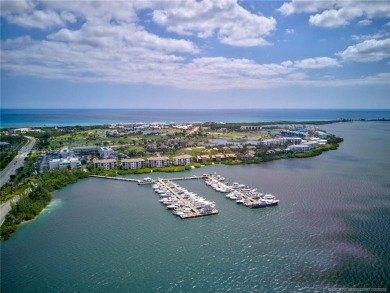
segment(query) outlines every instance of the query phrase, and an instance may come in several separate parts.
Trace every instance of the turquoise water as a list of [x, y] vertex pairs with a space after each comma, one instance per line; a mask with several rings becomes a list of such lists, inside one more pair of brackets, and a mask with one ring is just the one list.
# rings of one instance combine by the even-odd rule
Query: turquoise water
[[346, 139], [339, 150], [325, 153], [319, 157], [276, 161], [258, 165], [238, 166], [213, 166], [175, 174], [152, 174], [153, 177], [180, 176], [216, 172], [229, 180], [242, 182], [276, 195], [281, 201], [278, 207], [252, 210], [238, 205], [206, 186], [202, 180], [180, 181], [181, 185], [216, 202], [220, 213], [215, 216], [185, 220], [176, 218], [158, 202], [158, 198], [148, 185], [140, 186], [133, 183], [90, 178], [69, 186], [55, 193], [54, 200], [37, 220], [20, 228], [12, 238], [1, 245], [1, 292], [245, 292], [328, 292], [329, 288], [360, 287], [389, 288], [390, 264], [390, 188], [388, 146], [390, 142], [390, 122], [356, 122], [328, 125], [323, 128]]
[[390, 109], [374, 110], [320, 109], [209, 109], [203, 109], [199, 110], [193, 109], [0, 109], [0, 127], [31, 127], [54, 126], [95, 125], [114, 123], [157, 122], [203, 122], [211, 121], [218, 122], [248, 122], [271, 121], [303, 121], [334, 120], [342, 118], [347, 119], [390, 119]]

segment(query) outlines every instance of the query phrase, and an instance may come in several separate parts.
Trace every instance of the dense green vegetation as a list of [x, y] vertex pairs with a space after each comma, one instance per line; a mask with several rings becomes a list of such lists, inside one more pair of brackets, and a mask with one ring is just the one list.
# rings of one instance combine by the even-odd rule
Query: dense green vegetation
[[0, 154], [0, 170], [3, 170], [12, 160], [17, 154], [17, 151], [2, 151]]
[[28, 140], [24, 137], [19, 135], [15, 136], [7, 135], [4, 135], [0, 136], [0, 142], [4, 142], [9, 144], [0, 144], [0, 171], [4, 169], [12, 160], [17, 154], [17, 150]]
[[17, 225], [21, 224], [24, 220], [25, 221], [31, 220], [37, 216], [50, 201], [52, 197], [50, 193], [40, 185], [35, 186], [37, 187], [32, 187], [31, 192], [21, 195], [17, 203], [11, 204], [12, 208], [8, 215], [7, 215], [3, 224], [1, 227], [1, 239], [8, 239], [12, 233], [16, 231]]
[[38, 156], [37, 154], [33, 154], [29, 153], [31, 154], [26, 158], [25, 157], [25, 162], [24, 166], [19, 168], [17, 170], [15, 175], [11, 175], [11, 182], [18, 184], [23, 183], [23, 181], [30, 177], [33, 173], [35, 168], [37, 168], [36, 163]]
[[75, 170], [63, 169], [58, 170], [51, 170], [40, 174], [30, 185], [24, 192], [20, 193], [20, 197], [17, 202], [11, 204], [12, 208], [8, 215], [6, 217], [1, 229], [1, 238], [5, 240], [9, 238], [12, 233], [16, 231], [17, 225], [21, 224], [22, 222], [34, 219], [47, 205], [51, 200], [52, 196], [50, 192], [59, 189], [80, 179], [88, 177], [88, 174], [80, 169]]
[[58, 190], [68, 185], [76, 182], [80, 179], [87, 178], [89, 174], [80, 169], [70, 170], [65, 168], [63, 169], [55, 170], [51, 170], [38, 174], [38, 180], [42, 186], [44, 188], [48, 191]]

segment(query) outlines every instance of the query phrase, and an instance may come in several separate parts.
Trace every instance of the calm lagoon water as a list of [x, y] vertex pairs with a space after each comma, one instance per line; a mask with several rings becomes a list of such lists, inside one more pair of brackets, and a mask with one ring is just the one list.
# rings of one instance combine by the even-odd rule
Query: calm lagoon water
[[90, 178], [69, 186], [55, 193], [53, 201], [37, 220], [20, 228], [11, 239], [1, 244], [1, 292], [251, 292], [328, 292], [328, 288], [362, 287], [385, 288], [390, 286], [390, 160], [388, 154], [390, 139], [390, 122], [355, 122], [327, 125], [322, 128], [346, 139], [338, 150], [325, 153], [319, 157], [276, 161], [258, 165], [238, 166], [212, 166], [176, 174], [152, 174], [153, 177], [171, 177], [216, 172], [229, 180], [242, 182], [276, 195], [281, 201], [278, 207], [253, 210], [238, 205], [206, 186], [202, 180], [181, 181], [181, 185], [216, 202], [220, 213], [215, 216], [186, 220], [177, 219], [159, 203], [157, 195], [147, 186], [139, 186], [133, 183]]

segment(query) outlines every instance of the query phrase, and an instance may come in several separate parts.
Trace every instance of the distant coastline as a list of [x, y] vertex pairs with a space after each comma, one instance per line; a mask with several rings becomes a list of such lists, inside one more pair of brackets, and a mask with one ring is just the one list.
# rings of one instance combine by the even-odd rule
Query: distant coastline
[[280, 109], [183, 109], [0, 109], [1, 119], [0, 128], [42, 127], [83, 126], [90, 126], [117, 123], [156, 122], [164, 122], [168, 123], [173, 122], [181, 123], [186, 122], [206, 122], [210, 121], [219, 122], [235, 122], [242, 123], [250, 121], [253, 122], [264, 122], [287, 121], [295, 122], [304, 121], [321, 121], [348, 120], [367, 121], [390, 120], [390, 109]]

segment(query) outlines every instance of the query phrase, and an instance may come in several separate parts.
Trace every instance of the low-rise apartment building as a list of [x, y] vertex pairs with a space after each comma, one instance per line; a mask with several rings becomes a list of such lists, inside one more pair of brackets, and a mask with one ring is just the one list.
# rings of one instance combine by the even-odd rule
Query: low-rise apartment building
[[93, 160], [94, 168], [97, 169], [102, 168], [105, 170], [112, 170], [116, 168], [117, 168], [117, 161], [114, 159], [110, 159], [96, 160], [97, 159]]
[[173, 157], [173, 164], [176, 165], [188, 165], [192, 164], [193, 160], [193, 157], [190, 155], [180, 155], [182, 156], [177, 156]]
[[121, 162], [123, 170], [124, 169], [131, 170], [143, 168], [145, 167], [145, 160], [140, 158], [136, 158], [132, 159], [123, 159]]
[[196, 161], [199, 163], [210, 161], [211, 159], [209, 155], [201, 155], [196, 157]]
[[161, 167], [165, 167], [169, 165], [169, 158], [167, 157], [149, 157], [151, 158], [147, 158], [147, 166], [152, 168], [156, 167], [160, 168]]
[[221, 161], [225, 159], [225, 155], [223, 154], [216, 154], [211, 156], [212, 161]]
[[228, 154], [225, 154], [225, 159], [228, 160], [236, 160], [237, 159], [237, 155], [232, 153]]

